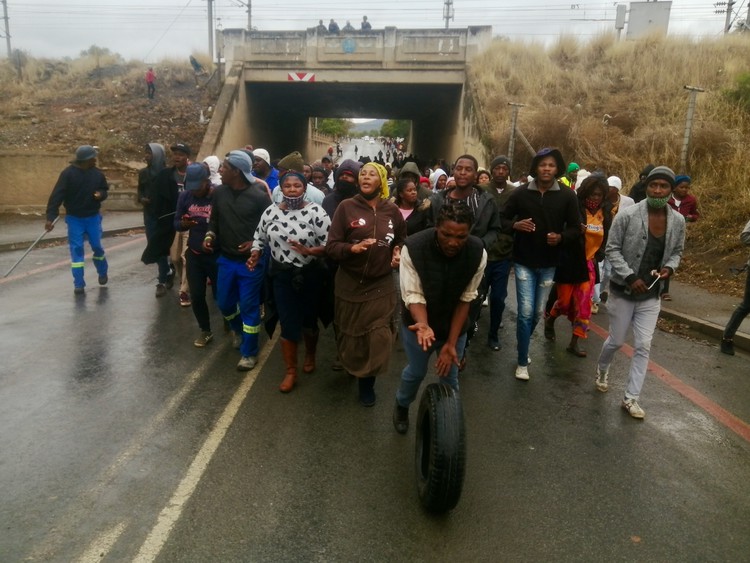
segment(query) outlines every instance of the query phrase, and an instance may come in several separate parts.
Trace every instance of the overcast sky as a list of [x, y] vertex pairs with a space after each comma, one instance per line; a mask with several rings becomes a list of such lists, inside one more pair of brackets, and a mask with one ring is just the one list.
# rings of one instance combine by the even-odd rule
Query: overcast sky
[[[7, 0], [12, 48], [27, 51], [33, 56], [54, 57], [76, 56], [83, 50], [94, 44], [119, 53], [126, 58], [151, 62], [167, 57], [185, 57], [194, 52], [208, 53], [207, 0]], [[492, 25], [494, 34], [546, 42], [562, 33], [574, 34], [584, 39], [613, 28], [616, 2], [608, 1], [578, 3], [574, 0], [453, 0], [455, 17], [449, 26]], [[342, 27], [348, 19], [358, 28], [363, 15], [367, 15], [375, 29], [390, 25], [402, 28], [443, 28], [443, 0], [381, 0], [377, 2], [358, 0], [250, 0], [252, 7], [252, 25], [259, 30], [302, 29], [315, 26], [319, 19], [335, 18]], [[716, 15], [712, 0], [673, 0], [669, 31], [671, 35], [709, 36], [716, 37], [722, 33], [725, 15]], [[213, 0], [216, 26], [222, 28], [244, 28], [247, 24], [246, 0]], [[735, 6], [741, 20], [745, 18], [747, 0], [739, 0]], [[1, 56], [7, 56], [4, 40], [0, 45]], [[0, 20], [0, 32], [4, 36], [4, 26]]]

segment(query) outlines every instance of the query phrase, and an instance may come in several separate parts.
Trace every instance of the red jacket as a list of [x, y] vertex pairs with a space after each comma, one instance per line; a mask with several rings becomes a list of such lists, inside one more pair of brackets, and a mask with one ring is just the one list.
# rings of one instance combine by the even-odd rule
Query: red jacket
[[681, 201], [678, 207], [673, 195], [668, 201], [668, 204], [675, 210], [685, 217], [686, 221], [690, 222], [697, 221], [700, 217], [698, 209], [697, 199], [692, 194], [687, 194]]

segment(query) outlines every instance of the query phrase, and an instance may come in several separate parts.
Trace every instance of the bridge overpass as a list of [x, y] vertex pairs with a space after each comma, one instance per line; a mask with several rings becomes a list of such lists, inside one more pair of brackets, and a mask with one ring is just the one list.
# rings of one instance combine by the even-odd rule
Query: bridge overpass
[[301, 150], [306, 159], [311, 161], [321, 156], [330, 141], [316, 139], [313, 117], [374, 117], [411, 120], [410, 150], [424, 158], [444, 157], [449, 159], [468, 151], [486, 163], [486, 149], [481, 145], [476, 107], [467, 80], [467, 65], [472, 57], [486, 48], [491, 40], [491, 26], [478, 26], [461, 29], [398, 29], [393, 27], [365, 32], [343, 33], [339, 35], [319, 34], [314, 30], [249, 32], [239, 29], [223, 30], [223, 54], [226, 64], [225, 81], [199, 155], [224, 154], [231, 149], [248, 144], [266, 147], [275, 159], [295, 150]]

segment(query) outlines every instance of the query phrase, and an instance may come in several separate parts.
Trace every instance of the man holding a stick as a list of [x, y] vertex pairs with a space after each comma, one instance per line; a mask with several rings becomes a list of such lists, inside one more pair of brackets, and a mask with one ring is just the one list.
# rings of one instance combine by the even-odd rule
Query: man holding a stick
[[67, 168], [62, 171], [48, 201], [45, 228], [47, 232], [53, 229], [61, 204], [65, 207], [66, 215], [65, 220], [68, 226], [68, 239], [71, 258], [71, 267], [74, 283], [74, 292], [77, 296], [85, 292], [84, 268], [84, 237], [87, 236], [93, 252], [93, 259], [100, 285], [106, 285], [108, 281], [108, 265], [101, 242], [102, 234], [102, 218], [100, 212], [101, 202], [108, 197], [108, 183], [102, 171], [96, 167], [97, 150], [92, 146], [84, 145], [75, 150], [75, 158]]

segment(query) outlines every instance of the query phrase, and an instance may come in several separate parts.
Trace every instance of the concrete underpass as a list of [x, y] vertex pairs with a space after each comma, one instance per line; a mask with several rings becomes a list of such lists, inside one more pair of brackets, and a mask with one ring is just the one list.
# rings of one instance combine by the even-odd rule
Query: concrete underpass
[[451, 30], [399, 30], [391, 28], [366, 34], [352, 34], [348, 36], [318, 36], [313, 32], [255, 32], [248, 34], [243, 30], [225, 30], [224, 37], [228, 71], [217, 107], [201, 147], [201, 155], [222, 154], [233, 148], [250, 144], [267, 148], [274, 159], [299, 149], [307, 160], [313, 160], [332, 140], [316, 138], [312, 117], [373, 117], [411, 121], [408, 151], [426, 159], [439, 157], [452, 158], [464, 152], [475, 154], [482, 160], [485, 156], [466, 73], [468, 60], [486, 46], [492, 36], [490, 27]]

